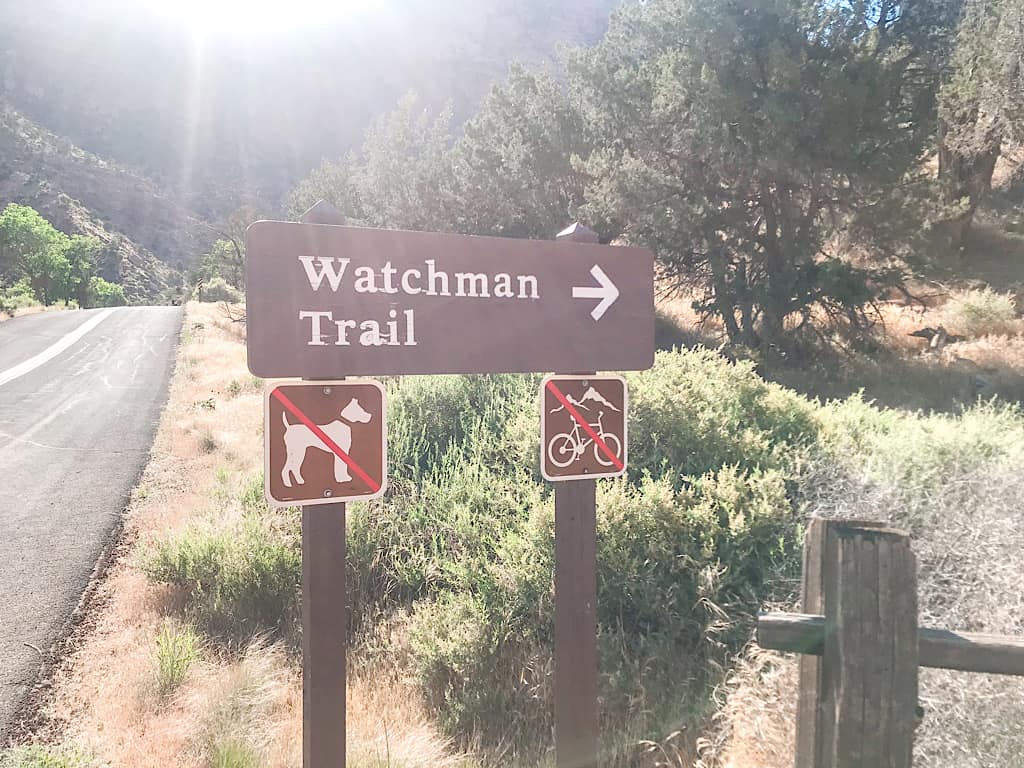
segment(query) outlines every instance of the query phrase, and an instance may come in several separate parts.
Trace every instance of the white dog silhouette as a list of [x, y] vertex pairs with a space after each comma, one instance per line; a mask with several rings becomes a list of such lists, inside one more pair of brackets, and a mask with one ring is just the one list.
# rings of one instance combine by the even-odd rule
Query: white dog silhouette
[[[335, 455], [305, 424], [289, 424], [287, 417], [287, 413], [283, 411], [282, 416], [286, 431], [284, 437], [286, 449], [286, 459], [282, 474], [282, 481], [286, 487], [293, 487], [292, 479], [299, 484], [305, 483], [300, 471], [308, 449], [313, 448]], [[332, 439], [346, 454], [350, 453], [352, 438], [352, 429], [347, 422], [358, 423], [369, 423], [373, 416], [360, 406], [357, 399], [353, 398], [340, 413], [340, 419], [318, 427]], [[352, 481], [346, 464], [340, 457], [334, 456], [334, 471], [335, 481], [339, 483]]]

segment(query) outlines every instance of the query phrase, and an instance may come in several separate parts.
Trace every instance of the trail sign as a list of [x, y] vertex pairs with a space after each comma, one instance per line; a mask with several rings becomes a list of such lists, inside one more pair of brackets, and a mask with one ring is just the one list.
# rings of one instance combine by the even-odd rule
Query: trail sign
[[386, 405], [384, 388], [379, 382], [367, 380], [345, 380], [272, 385], [267, 389], [265, 401], [265, 488], [268, 501], [277, 506], [331, 504], [349, 500], [373, 498], [383, 495], [386, 483]]
[[263, 377], [333, 378], [355, 375], [522, 372], [569, 370], [639, 370], [652, 366], [654, 353], [653, 255], [645, 249], [560, 241], [555, 242], [374, 229], [261, 220], [251, 225], [246, 235], [246, 285], [248, 365], [253, 374]]
[[625, 380], [619, 376], [548, 376], [541, 383], [541, 470], [544, 478], [554, 481], [621, 476], [625, 472], [627, 457], [627, 422], [628, 398]]

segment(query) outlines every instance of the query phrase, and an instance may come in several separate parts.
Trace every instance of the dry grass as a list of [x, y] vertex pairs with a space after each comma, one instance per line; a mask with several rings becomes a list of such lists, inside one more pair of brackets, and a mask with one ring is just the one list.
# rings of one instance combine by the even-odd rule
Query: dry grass
[[58, 305], [44, 306], [39, 304], [35, 304], [30, 306], [17, 308], [11, 313], [4, 311], [0, 311], [0, 323], [18, 317], [46, 312], [63, 311], [70, 309], [77, 309], [77, 307], [70, 307]]
[[[964, 328], [963, 313], [950, 306], [951, 298], [962, 307], [964, 296], [983, 293], [979, 291], [952, 291], [932, 286], [926, 304], [891, 301], [881, 304], [872, 340], [875, 350], [871, 353], [836, 351], [758, 367], [761, 375], [803, 393], [825, 399], [843, 398], [862, 390], [866, 398], [885, 406], [930, 410], [951, 410], [981, 398], [997, 396], [1010, 400], [1024, 400], [1024, 319], [1001, 315], [999, 321]], [[679, 341], [688, 344], [700, 344], [714, 348], [728, 344], [720, 321], [700, 322], [687, 296], [676, 296], [659, 300], [658, 314], [679, 327]], [[931, 351], [927, 340], [909, 335], [921, 328], [944, 326], [951, 333], [968, 336], [965, 340]]]
[[[160, 696], [155, 658], [156, 639], [168, 616], [178, 614], [175, 592], [150, 584], [138, 568], [139, 552], [198, 520], [229, 522], [242, 514], [236, 493], [262, 463], [262, 386], [246, 372], [243, 328], [225, 318], [218, 305], [188, 304], [177, 367], [151, 458], [126, 514], [125, 537], [128, 549], [101, 584], [94, 628], [56, 676], [49, 739], [78, 743], [116, 768], [198, 768], [225, 765], [283, 768], [301, 765], [301, 677], [298, 662], [279, 647], [255, 643], [243, 651], [204, 649], [172, 693]], [[391, 674], [355, 677], [349, 682], [351, 765], [432, 766], [463, 765], [429, 724], [418, 698]]]

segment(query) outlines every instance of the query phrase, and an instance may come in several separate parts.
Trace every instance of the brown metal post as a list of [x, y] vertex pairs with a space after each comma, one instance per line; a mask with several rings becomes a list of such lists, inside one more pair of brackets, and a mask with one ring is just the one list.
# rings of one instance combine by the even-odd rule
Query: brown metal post
[[[302, 508], [302, 634], [303, 656], [303, 768], [343, 768], [346, 763], [346, 657], [348, 600], [346, 578], [346, 504], [341, 503]], [[304, 223], [345, 224], [344, 216], [325, 201], [320, 201], [300, 217]]]
[[346, 636], [347, 599], [345, 565], [346, 551], [345, 524], [346, 504], [341, 503], [302, 508], [302, 615], [303, 675], [303, 768], [339, 768], [345, 765], [346, 741]]
[[592, 768], [597, 765], [598, 732], [596, 618], [596, 480], [574, 480], [557, 483], [555, 489], [555, 747], [557, 768]]
[[[597, 768], [599, 732], [596, 597], [596, 480], [574, 480], [555, 483], [555, 755], [557, 768]], [[558, 238], [578, 242], [597, 243], [597, 234], [577, 223], [558, 234]]]

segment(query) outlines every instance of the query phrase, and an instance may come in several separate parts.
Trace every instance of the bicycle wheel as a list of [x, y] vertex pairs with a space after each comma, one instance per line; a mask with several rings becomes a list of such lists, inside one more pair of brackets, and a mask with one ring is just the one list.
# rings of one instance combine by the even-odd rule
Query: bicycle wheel
[[[621, 459], [622, 452], [621, 449], [621, 443], [615, 434], [605, 433], [601, 435], [605, 444], [617, 459]], [[611, 466], [615, 463], [612, 459], [608, 457], [604, 450], [595, 441], [594, 446], [594, 451], [597, 462], [603, 466]]]
[[564, 468], [570, 465], [576, 459], [576, 443], [572, 435], [566, 432], [557, 434], [551, 438], [548, 444], [547, 449], [549, 459], [553, 465], [559, 468]]

